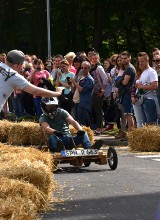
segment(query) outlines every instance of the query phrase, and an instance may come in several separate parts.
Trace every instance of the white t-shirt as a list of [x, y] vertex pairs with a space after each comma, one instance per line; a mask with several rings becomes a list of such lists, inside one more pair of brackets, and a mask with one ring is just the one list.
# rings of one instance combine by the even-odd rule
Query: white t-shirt
[[[140, 77], [139, 81], [144, 85], [150, 85], [151, 83], [156, 81], [157, 83], [158, 81], [158, 77], [157, 73], [153, 68], [149, 67], [149, 68], [143, 71]], [[156, 95], [156, 90], [146, 90], [147, 92], [146, 91], [147, 98], [151, 98], [153, 96], [151, 95]], [[145, 95], [144, 96], [145, 98]]]
[[5, 102], [13, 91], [16, 89], [21, 89], [21, 90], [29, 84], [30, 84], [26, 79], [17, 72], [11, 68], [7, 65], [3, 63], [0, 63], [0, 111], [1, 111]]

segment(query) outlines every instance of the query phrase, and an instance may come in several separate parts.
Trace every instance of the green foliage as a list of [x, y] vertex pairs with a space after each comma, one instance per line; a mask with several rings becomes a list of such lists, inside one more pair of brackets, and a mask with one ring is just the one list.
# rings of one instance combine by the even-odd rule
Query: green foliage
[[[159, 10], [160, 2], [156, 0], [146, 0], [142, 1], [136, 0], [71, 0], [50, 0], [51, 38], [51, 46], [53, 55], [60, 53], [64, 55], [70, 51], [78, 51], [85, 50], [91, 46], [95, 47], [97, 51], [99, 51], [102, 57], [107, 57], [114, 53], [118, 53], [124, 50], [129, 50], [135, 56], [140, 51], [145, 51], [150, 53], [154, 47], [160, 47]], [[46, 0], [16, 0], [12, 1], [6, 0], [0, 0], [0, 45], [1, 51], [7, 51], [11, 49], [17, 48], [22, 50], [26, 53], [32, 54], [36, 54], [43, 59], [47, 57], [47, 31]]]

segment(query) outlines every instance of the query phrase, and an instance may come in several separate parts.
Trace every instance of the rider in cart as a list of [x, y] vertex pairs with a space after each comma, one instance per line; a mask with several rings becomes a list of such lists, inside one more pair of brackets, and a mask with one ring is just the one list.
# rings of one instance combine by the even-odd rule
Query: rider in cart
[[[88, 135], [82, 128], [78, 122], [65, 110], [61, 108], [59, 108], [58, 103], [58, 99], [55, 97], [51, 98], [42, 98], [41, 102], [41, 106], [43, 113], [40, 118], [39, 122], [42, 128], [47, 135], [48, 137], [48, 146], [50, 151], [53, 152], [60, 152], [63, 150], [70, 150], [79, 145], [80, 144], [82, 145], [84, 149], [100, 149], [102, 145], [103, 144], [101, 139], [97, 141], [92, 145], [89, 139]], [[77, 134], [73, 139], [69, 129], [69, 124], [70, 124], [77, 130]]]

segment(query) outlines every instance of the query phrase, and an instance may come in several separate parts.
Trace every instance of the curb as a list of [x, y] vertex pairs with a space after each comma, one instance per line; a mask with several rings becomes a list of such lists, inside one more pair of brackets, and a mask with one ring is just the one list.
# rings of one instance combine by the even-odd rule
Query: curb
[[112, 146], [128, 146], [128, 141], [125, 139], [118, 139], [120, 140], [115, 139], [115, 138], [114, 136], [106, 135], [102, 135], [98, 136], [94, 136], [94, 140], [96, 141], [97, 140], [102, 139], [102, 140], [105, 145]]

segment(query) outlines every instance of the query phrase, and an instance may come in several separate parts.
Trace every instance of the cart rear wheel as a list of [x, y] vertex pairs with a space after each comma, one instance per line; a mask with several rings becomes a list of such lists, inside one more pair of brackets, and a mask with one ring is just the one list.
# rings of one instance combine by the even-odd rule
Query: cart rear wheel
[[109, 166], [112, 170], [115, 170], [117, 168], [118, 162], [118, 157], [116, 151], [113, 147], [109, 147], [107, 157], [108, 162]]
[[91, 163], [90, 161], [85, 161], [84, 164], [85, 167], [89, 167]]

